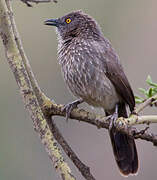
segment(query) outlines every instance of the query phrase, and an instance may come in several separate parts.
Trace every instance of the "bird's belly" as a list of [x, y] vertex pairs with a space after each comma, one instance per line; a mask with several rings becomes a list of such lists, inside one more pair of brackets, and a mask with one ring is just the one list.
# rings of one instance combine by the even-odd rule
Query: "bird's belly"
[[87, 102], [90, 106], [91, 105], [95, 107], [102, 107], [104, 110], [109, 111], [113, 110], [115, 107], [116, 103], [118, 103], [118, 101], [119, 101], [117, 97], [113, 95], [106, 95], [108, 94], [104, 95], [104, 93], [102, 97], [102, 95], [98, 95], [98, 96], [94, 98], [93, 97], [85, 98], [87, 97], [82, 97], [86, 103]]
[[106, 110], [113, 110], [117, 102], [118, 103], [119, 101], [119, 97], [114, 87], [111, 82], [106, 76], [105, 74], [98, 73], [94, 76], [90, 76], [88, 73], [79, 71], [79, 72], [75, 70], [76, 71], [72, 71], [68, 70], [70, 71], [63, 71], [64, 79], [66, 83], [73, 95], [79, 98], [81, 98], [87, 103], [95, 107], [101, 107], [105, 109]]

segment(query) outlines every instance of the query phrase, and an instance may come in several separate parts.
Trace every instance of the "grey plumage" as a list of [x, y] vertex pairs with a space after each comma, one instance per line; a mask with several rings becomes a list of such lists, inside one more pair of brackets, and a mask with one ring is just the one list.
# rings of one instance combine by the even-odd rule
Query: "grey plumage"
[[[70, 42], [67, 46], [67, 44], [62, 46], [65, 46], [59, 50], [59, 57], [60, 63], [62, 67], [62, 71], [64, 76], [65, 81], [72, 93], [76, 96], [85, 100], [88, 104], [99, 107], [103, 107], [106, 110], [114, 109], [115, 104], [116, 102], [117, 104], [118, 100], [117, 94], [114, 87], [110, 81], [105, 75], [105, 71], [102, 67], [104, 66], [102, 61], [99, 59], [103, 58], [101, 51], [102, 48], [99, 43], [82, 39], [81, 43], [79, 38], [79, 42], [77, 42], [77, 40]], [[97, 52], [93, 53], [95, 45], [97, 48]], [[68, 50], [66, 50], [67, 48], [68, 46]], [[100, 50], [99, 48], [100, 45]]]
[[[134, 96], [131, 88], [126, 76], [120, 63], [119, 58], [115, 51], [112, 47], [111, 44], [103, 35], [100, 28], [94, 19], [89, 16], [81, 11], [77, 11], [68, 14], [62, 17], [55, 20], [50, 20], [46, 21], [46, 25], [53, 25], [57, 27], [58, 41], [59, 41], [58, 48], [58, 58], [62, 68], [64, 79], [71, 92], [77, 97], [82, 99], [89, 104], [95, 107], [102, 107], [108, 116], [114, 113], [116, 104], [120, 105], [119, 106], [118, 116], [127, 117], [126, 105], [129, 105], [131, 111], [133, 111], [135, 104]], [[113, 149], [118, 166], [120, 170], [124, 175], [133, 174], [137, 172], [138, 166], [138, 160], [136, 148], [133, 138], [132, 138], [127, 135], [116, 132], [113, 127], [110, 132], [111, 141], [113, 146]]]

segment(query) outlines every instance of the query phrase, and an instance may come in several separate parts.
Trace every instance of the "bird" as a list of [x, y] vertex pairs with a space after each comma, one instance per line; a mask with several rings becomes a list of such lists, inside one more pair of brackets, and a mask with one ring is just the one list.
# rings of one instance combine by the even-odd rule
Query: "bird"
[[51, 26], [55, 25], [58, 39], [58, 59], [61, 66], [63, 76], [66, 84], [73, 95], [79, 99], [71, 103], [67, 104], [66, 109], [67, 118], [70, 117], [70, 111], [80, 103], [85, 102], [94, 107], [104, 108], [103, 109], [106, 116], [111, 116], [110, 120], [109, 133], [113, 150], [114, 156], [121, 174], [125, 176], [137, 174], [138, 168], [138, 155], [134, 138], [124, 133], [117, 131], [115, 127], [115, 123], [118, 117], [128, 118], [127, 107], [129, 107], [131, 114], [134, 110], [135, 102], [133, 91], [123, 69], [118, 56], [115, 50], [112, 46], [109, 40], [105, 38], [100, 27], [94, 18], [80, 10], [77, 10], [69, 13], [59, 18], [46, 20], [43, 24]]

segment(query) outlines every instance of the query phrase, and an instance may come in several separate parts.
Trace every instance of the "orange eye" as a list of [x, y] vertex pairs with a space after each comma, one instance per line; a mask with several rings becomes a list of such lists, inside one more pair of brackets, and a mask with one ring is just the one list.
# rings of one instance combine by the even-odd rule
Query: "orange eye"
[[71, 21], [71, 19], [69, 18], [68, 19], [67, 17], [66, 22], [68, 25]]

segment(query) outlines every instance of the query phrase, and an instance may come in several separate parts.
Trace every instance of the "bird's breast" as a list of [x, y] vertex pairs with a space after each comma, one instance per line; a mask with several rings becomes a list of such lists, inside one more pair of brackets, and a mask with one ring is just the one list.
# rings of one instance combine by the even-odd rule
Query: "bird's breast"
[[99, 62], [94, 62], [94, 57], [90, 51], [90, 48], [84, 48], [81, 46], [73, 46], [73, 47], [66, 49], [62, 50], [59, 55], [59, 59], [62, 69], [63, 76], [66, 83], [72, 93], [73, 94], [77, 97], [82, 98], [84, 101], [93, 106], [99, 107], [103, 107], [105, 109], [113, 109], [115, 105], [119, 100], [119, 98], [116, 92], [114, 87], [110, 81], [105, 75], [105, 71]]

